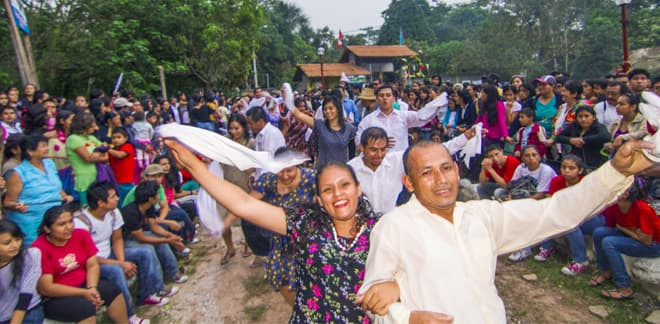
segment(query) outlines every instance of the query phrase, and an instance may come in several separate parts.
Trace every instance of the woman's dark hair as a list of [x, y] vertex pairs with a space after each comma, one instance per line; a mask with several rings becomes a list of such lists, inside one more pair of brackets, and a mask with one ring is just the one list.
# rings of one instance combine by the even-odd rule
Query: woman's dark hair
[[515, 87], [511, 85], [506, 85], [502, 87], [502, 93], [504, 93], [508, 91], [512, 91], [514, 95], [518, 93], [518, 89]]
[[[596, 116], [596, 112], [595, 111], [591, 106], [585, 105], [581, 105], [576, 109], [575, 113], [576, 117], [580, 112], [585, 111], [586, 111], [595, 117]], [[574, 122], [577, 122], [577, 118], [576, 121]]]
[[28, 108], [27, 113], [24, 117], [25, 119], [25, 134], [28, 134], [35, 130], [42, 129], [46, 124], [48, 118], [46, 109], [43, 105], [39, 104], [33, 104]]
[[[341, 128], [341, 130], [344, 130], [345, 125], [344, 118], [344, 112], [341, 97], [334, 96], [330, 95], [325, 98], [322, 109], [324, 109], [327, 104], [331, 103], [336, 107], [337, 111], [338, 118], [338, 122]], [[330, 129], [330, 126], [329, 121], [326, 117], [325, 122], [327, 128]]]
[[[249, 136], [247, 122], [247, 120], [245, 116], [237, 113], [238, 114], [232, 114], [228, 120], [227, 126], [229, 127], [229, 126], [232, 122], [236, 122], [237, 123], [242, 127], [243, 131], [243, 139], [247, 141]], [[232, 138], [232, 136], [229, 132], [229, 137]]]
[[19, 148], [20, 150], [21, 143], [25, 135], [19, 134], [12, 134], [7, 137], [7, 139], [5, 145], [4, 153], [4, 157], [5, 161], [14, 157], [14, 153], [11, 151], [15, 148]]
[[523, 89], [527, 91], [530, 95], [531, 96], [533, 96], [535, 93], [535, 89], [531, 83], [527, 82], [526, 82], [521, 85], [522, 86], [518, 89], [519, 93], [521, 89]]
[[89, 113], [84, 112], [82, 113], [75, 113], [70, 129], [70, 133], [73, 134], [81, 135], [91, 127], [95, 122], [94, 117]]
[[497, 110], [498, 94], [497, 89], [494, 85], [490, 85], [490, 84], [483, 88], [483, 90], [487, 96], [486, 100], [483, 104], [484, 109], [480, 112], [482, 116], [485, 112], [487, 115], [487, 120], [490, 125], [496, 125], [498, 118], [497, 114]]
[[579, 174], [584, 173], [586, 166], [584, 162], [581, 158], [576, 155], [572, 154], [566, 154], [562, 159], [562, 164], [564, 160], [565, 161], [571, 161], [575, 163], [578, 168], [582, 170]]
[[[369, 219], [376, 218], [377, 216], [366, 196], [363, 193], [358, 199], [358, 204], [355, 216], [356, 220], [355, 231], [359, 231], [360, 227], [366, 223]], [[325, 171], [333, 167], [342, 169], [348, 172], [355, 183], [356, 186], [360, 184], [352, 167], [343, 163], [335, 162], [330, 162], [321, 167], [316, 177], [317, 195], [321, 194], [320, 180]], [[304, 206], [313, 209], [313, 217], [312, 222], [316, 222], [320, 223], [327, 228], [332, 228], [333, 226], [331, 217], [327, 213], [327, 211], [318, 204], [314, 204], [313, 206]], [[309, 226], [310, 229], [315, 226]]]
[[524, 146], [521, 151], [521, 157], [528, 149], [532, 149], [537, 152], [536, 153], [540, 155], [539, 147], [533, 144], [529, 144], [525, 146]]
[[[11, 285], [18, 288], [23, 272], [23, 267], [27, 253], [27, 247], [21, 245], [18, 253], [13, 259], [12, 276]], [[13, 221], [9, 220], [4, 220], [0, 219], [0, 234], [8, 233], [11, 237], [15, 239], [19, 239], [23, 240], [25, 236], [21, 230]]]
[[160, 164], [160, 160], [167, 159], [170, 165], [170, 170], [164, 176], [165, 187], [170, 188], [174, 188], [175, 190], [180, 186], [179, 177], [179, 172], [173, 160], [169, 155], [165, 154], [166, 155], [161, 155], [156, 157], [153, 161], [154, 164]]
[[470, 94], [467, 90], [463, 89], [455, 92], [456, 96], [457, 97], [461, 98], [461, 99], [465, 105], [466, 105], [472, 101]]
[[578, 81], [574, 80], [570, 80], [564, 84], [564, 87], [568, 90], [571, 95], [575, 94], [575, 97], [577, 101], [581, 96], [583, 91], [583, 87], [581, 83]]
[[63, 125], [62, 127], [62, 122], [63, 122], [67, 119], [74, 114], [70, 111], [66, 110], [59, 110], [56, 117], [55, 129], [64, 132]]
[[104, 124], [108, 124], [114, 117], [118, 116], [118, 113], [114, 111], [109, 111], [104, 114], [103, 122]]
[[39, 227], [39, 234], [44, 234], [45, 232], [44, 228], [50, 228], [57, 220], [62, 214], [67, 213], [71, 213], [71, 206], [67, 204], [68, 205], [60, 205], [49, 208], [44, 214], [43, 219]]
[[23, 138], [20, 143], [21, 151], [21, 160], [31, 160], [31, 156], [29, 155], [28, 151], [35, 151], [38, 147], [40, 142], [48, 143], [48, 139], [43, 136], [37, 135], [31, 135]]
[[[420, 106], [423, 106], [430, 101], [430, 91], [429, 89], [425, 87], [426, 88], [421, 88], [419, 92], [419, 96]], [[423, 92], [426, 96], [425, 100], [421, 98], [421, 95]]]
[[621, 96], [625, 96], [628, 100], [628, 104], [638, 106], [641, 101], [641, 100], [640, 96], [629, 92], [625, 93]]

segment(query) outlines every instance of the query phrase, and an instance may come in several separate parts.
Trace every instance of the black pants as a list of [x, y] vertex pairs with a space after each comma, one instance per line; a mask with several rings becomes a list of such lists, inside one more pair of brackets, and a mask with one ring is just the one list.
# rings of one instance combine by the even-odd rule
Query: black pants
[[[63, 322], [79, 322], [85, 319], [96, 315], [97, 310], [93, 304], [83, 297], [77, 296], [70, 297], [44, 298], [43, 307], [45, 318], [51, 319]], [[121, 292], [117, 285], [113, 282], [104, 280], [99, 280], [97, 289], [105, 306], [110, 305]]]

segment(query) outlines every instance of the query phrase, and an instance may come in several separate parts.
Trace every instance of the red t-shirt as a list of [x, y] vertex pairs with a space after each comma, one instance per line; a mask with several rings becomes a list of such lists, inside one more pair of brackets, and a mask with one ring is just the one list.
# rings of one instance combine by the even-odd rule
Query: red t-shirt
[[644, 233], [652, 235], [654, 241], [660, 241], [660, 221], [654, 209], [648, 205], [644, 200], [636, 200], [625, 214], [622, 212], [617, 204], [611, 206], [604, 210], [602, 214], [605, 216], [605, 225], [609, 227], [614, 227], [618, 224], [624, 227], [639, 228]]
[[[558, 191], [560, 190], [568, 187], [566, 180], [563, 175], [559, 175], [552, 178], [551, 181], [549, 188], [548, 194], [552, 195]], [[580, 182], [583, 176], [579, 176]]]
[[117, 182], [120, 184], [132, 183], [134, 179], [135, 175], [136, 162], [135, 155], [135, 151], [133, 145], [127, 142], [121, 146], [115, 149], [119, 151], [126, 152], [128, 155], [124, 158], [120, 159], [109, 155], [109, 162], [112, 169], [115, 175]]
[[[511, 156], [507, 156], [504, 164], [501, 168], [495, 163], [493, 163], [493, 169], [499, 176], [503, 178], [507, 185], [511, 180], [517, 167], [521, 162], [516, 158]], [[488, 179], [493, 179], [489, 171], [485, 171], [485, 174]]]
[[42, 274], [49, 274], [53, 275], [53, 282], [59, 284], [75, 287], [80, 287], [86, 283], [86, 263], [89, 258], [95, 256], [98, 251], [88, 231], [80, 229], [74, 229], [72, 236], [64, 246], [57, 246], [48, 241], [44, 234], [40, 235], [33, 243], [32, 246], [38, 248], [41, 252], [41, 260]]

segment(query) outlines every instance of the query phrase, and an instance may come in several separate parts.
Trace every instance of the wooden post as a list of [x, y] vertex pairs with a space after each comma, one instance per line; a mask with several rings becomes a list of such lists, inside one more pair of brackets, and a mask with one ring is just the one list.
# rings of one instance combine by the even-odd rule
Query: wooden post
[[162, 65], [158, 65], [160, 80], [161, 89], [161, 93], [163, 100], [167, 100], [166, 84], [165, 80], [164, 69]]
[[37, 73], [36, 69], [36, 65], [33, 58], [32, 49], [30, 39], [28, 35], [23, 34], [23, 41], [25, 46], [25, 50], [27, 59], [27, 62], [29, 66], [28, 75], [31, 83], [35, 85], [38, 90], [39, 88], [39, 82]]
[[21, 78], [22, 83], [25, 84], [30, 83], [29, 70], [28, 64], [29, 64], [18, 29], [16, 26], [11, 7], [9, 0], [4, 0], [4, 2], [8, 16], [9, 21], [9, 25], [16, 56], [17, 64]]

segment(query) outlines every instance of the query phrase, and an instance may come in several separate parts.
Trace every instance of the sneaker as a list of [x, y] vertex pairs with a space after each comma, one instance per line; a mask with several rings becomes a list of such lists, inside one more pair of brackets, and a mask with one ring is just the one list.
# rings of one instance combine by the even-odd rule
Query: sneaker
[[513, 253], [508, 257], [509, 260], [513, 262], [519, 262], [524, 260], [528, 258], [532, 253], [531, 249], [530, 248], [527, 248], [520, 250]]
[[539, 250], [539, 253], [533, 258], [538, 261], [543, 262], [547, 260], [554, 250], [554, 248], [552, 248], [546, 249], [541, 247]]
[[150, 320], [148, 319], [143, 319], [135, 315], [133, 315], [128, 319], [128, 323], [131, 324], [150, 324]]
[[167, 287], [157, 293], [158, 296], [161, 297], [168, 297], [172, 296], [178, 292], [180, 288], [177, 286], [172, 286], [168, 288]]
[[188, 276], [184, 275], [177, 274], [168, 281], [170, 281], [176, 283], [184, 283], [189, 279]]
[[198, 238], [196, 236], [191, 242], [191, 244], [196, 244], [202, 241]]
[[181, 251], [179, 253], [184, 256], [186, 256], [190, 254], [191, 252], [190, 248], [186, 248], [188, 247], [185, 248]]
[[165, 305], [169, 303], [169, 298], [156, 296], [158, 294], [154, 294], [149, 296], [143, 301], [143, 304], [148, 305], [152, 305], [161, 306]]
[[561, 269], [562, 273], [566, 275], [573, 276], [577, 275], [584, 272], [588, 270], [589, 266], [589, 262], [587, 260], [583, 263], [572, 261], [571, 263]]

